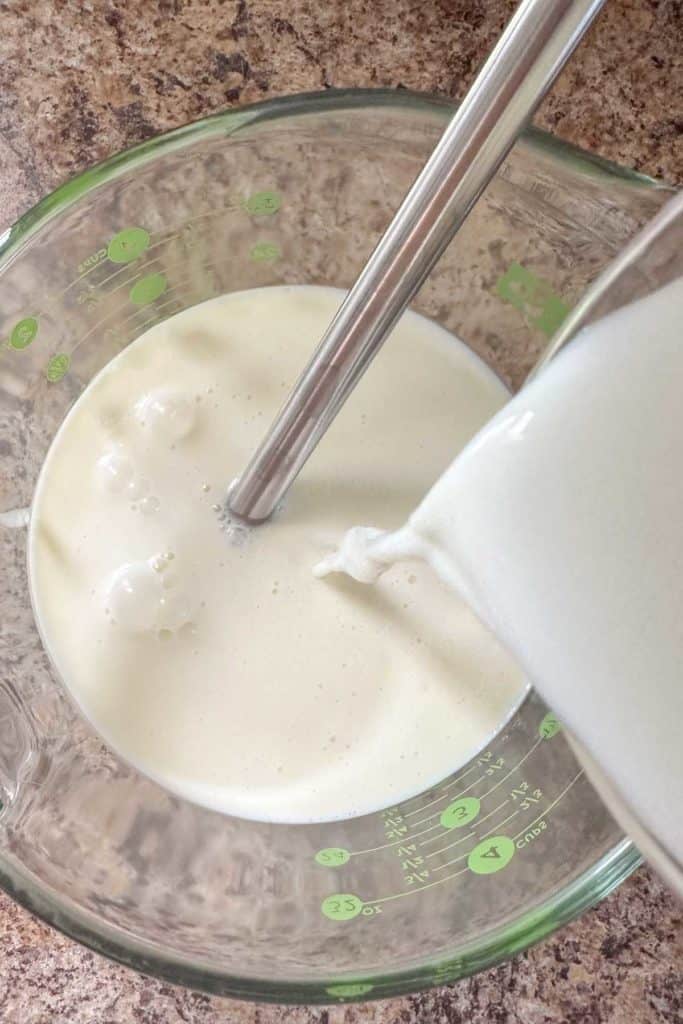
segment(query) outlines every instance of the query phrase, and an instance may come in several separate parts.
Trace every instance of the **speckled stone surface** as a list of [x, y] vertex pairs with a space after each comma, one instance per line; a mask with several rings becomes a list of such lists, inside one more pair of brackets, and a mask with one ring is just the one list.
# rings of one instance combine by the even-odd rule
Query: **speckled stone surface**
[[[0, 231], [54, 186], [97, 160], [156, 133], [226, 107], [296, 91], [347, 86], [403, 86], [459, 98], [516, 4], [511, 0], [181, 0], [0, 0]], [[323, 1009], [256, 1007], [174, 988], [107, 962], [41, 924], [5, 897], [0, 895], [0, 1020], [9, 1024], [226, 1024], [399, 1024], [683, 1024], [683, 909], [644, 868], [595, 910], [516, 960], [455, 986], [383, 1003]], [[674, 183], [683, 182], [683, 6], [679, 0], [612, 0], [538, 115], [535, 122], [602, 155]]]

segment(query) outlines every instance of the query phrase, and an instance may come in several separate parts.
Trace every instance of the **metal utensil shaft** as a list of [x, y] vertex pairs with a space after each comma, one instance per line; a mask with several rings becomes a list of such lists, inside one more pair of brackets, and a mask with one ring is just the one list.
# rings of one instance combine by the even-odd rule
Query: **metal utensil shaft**
[[228, 496], [230, 512], [253, 523], [267, 519], [285, 494], [390, 331], [472, 208], [605, 0], [523, 0], [506, 29], [339, 310], [266, 437]]

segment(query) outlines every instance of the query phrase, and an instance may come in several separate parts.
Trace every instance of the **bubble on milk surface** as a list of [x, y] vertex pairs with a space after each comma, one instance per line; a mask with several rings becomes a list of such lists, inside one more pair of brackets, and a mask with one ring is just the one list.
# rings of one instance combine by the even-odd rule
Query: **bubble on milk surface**
[[95, 465], [95, 479], [99, 486], [112, 496], [121, 497], [133, 502], [140, 502], [140, 508], [146, 500], [148, 505], [152, 504], [152, 511], [159, 507], [156, 499], [149, 499], [150, 481], [138, 474], [134, 460], [123, 445], [119, 444], [104, 453], [97, 461]]
[[115, 571], [106, 588], [106, 604], [114, 621], [126, 631], [140, 633], [152, 630], [156, 625], [162, 592], [160, 581], [152, 566], [147, 562], [132, 562], [123, 565]]
[[160, 509], [160, 501], [155, 495], [148, 495], [139, 502], [139, 510], [145, 515], [152, 515]]
[[125, 494], [134, 484], [135, 471], [133, 463], [129, 456], [121, 449], [113, 449], [102, 456], [96, 463], [96, 476], [99, 483], [104, 489], [113, 494]]
[[166, 570], [174, 554], [167, 552], [152, 557], [148, 560], [125, 563], [112, 573], [104, 586], [104, 600], [105, 614], [109, 616], [114, 624], [130, 634], [174, 632], [191, 621], [195, 610], [191, 592], [186, 586], [181, 572], [167, 574]]
[[196, 404], [183, 394], [160, 388], [145, 395], [134, 406], [134, 415], [140, 426], [167, 442], [175, 442], [189, 435], [196, 425], [197, 410]]

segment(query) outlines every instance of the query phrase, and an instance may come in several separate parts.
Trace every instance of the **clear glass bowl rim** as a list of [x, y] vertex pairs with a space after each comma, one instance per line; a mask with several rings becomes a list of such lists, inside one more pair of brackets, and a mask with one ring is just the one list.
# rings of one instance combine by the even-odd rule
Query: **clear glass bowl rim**
[[[463, 948], [452, 958], [446, 957], [385, 974], [332, 976], [309, 981], [296, 978], [290, 982], [263, 977], [231, 975], [166, 953], [80, 909], [53, 890], [49, 890], [0, 852], [0, 887], [16, 901], [56, 929], [94, 950], [138, 971], [210, 993], [263, 1002], [283, 1002], [293, 1004], [325, 1004], [391, 997], [438, 984], [448, 984], [501, 962], [540, 941], [605, 897], [638, 867], [642, 859], [630, 840], [623, 839], [577, 878], [539, 906]], [[456, 106], [444, 98], [402, 89], [350, 89], [295, 94], [216, 114], [168, 132], [119, 153], [81, 173], [40, 200], [0, 236], [0, 275], [30, 238], [54, 218], [104, 184], [154, 159], [216, 135], [231, 136], [244, 127], [304, 115], [341, 113], [381, 107], [398, 113], [429, 116], [445, 125]], [[648, 188], [662, 188], [660, 182], [581, 150], [539, 129], [527, 129], [521, 143], [604, 174]]]

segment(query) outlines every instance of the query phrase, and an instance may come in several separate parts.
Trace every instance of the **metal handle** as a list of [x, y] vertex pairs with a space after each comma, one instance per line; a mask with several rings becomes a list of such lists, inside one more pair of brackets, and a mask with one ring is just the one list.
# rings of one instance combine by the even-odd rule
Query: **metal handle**
[[239, 480], [232, 487], [228, 497], [230, 512], [255, 523], [268, 518], [288, 489], [394, 325], [472, 208], [605, 0], [523, 0], [331, 324], [291, 394]]

